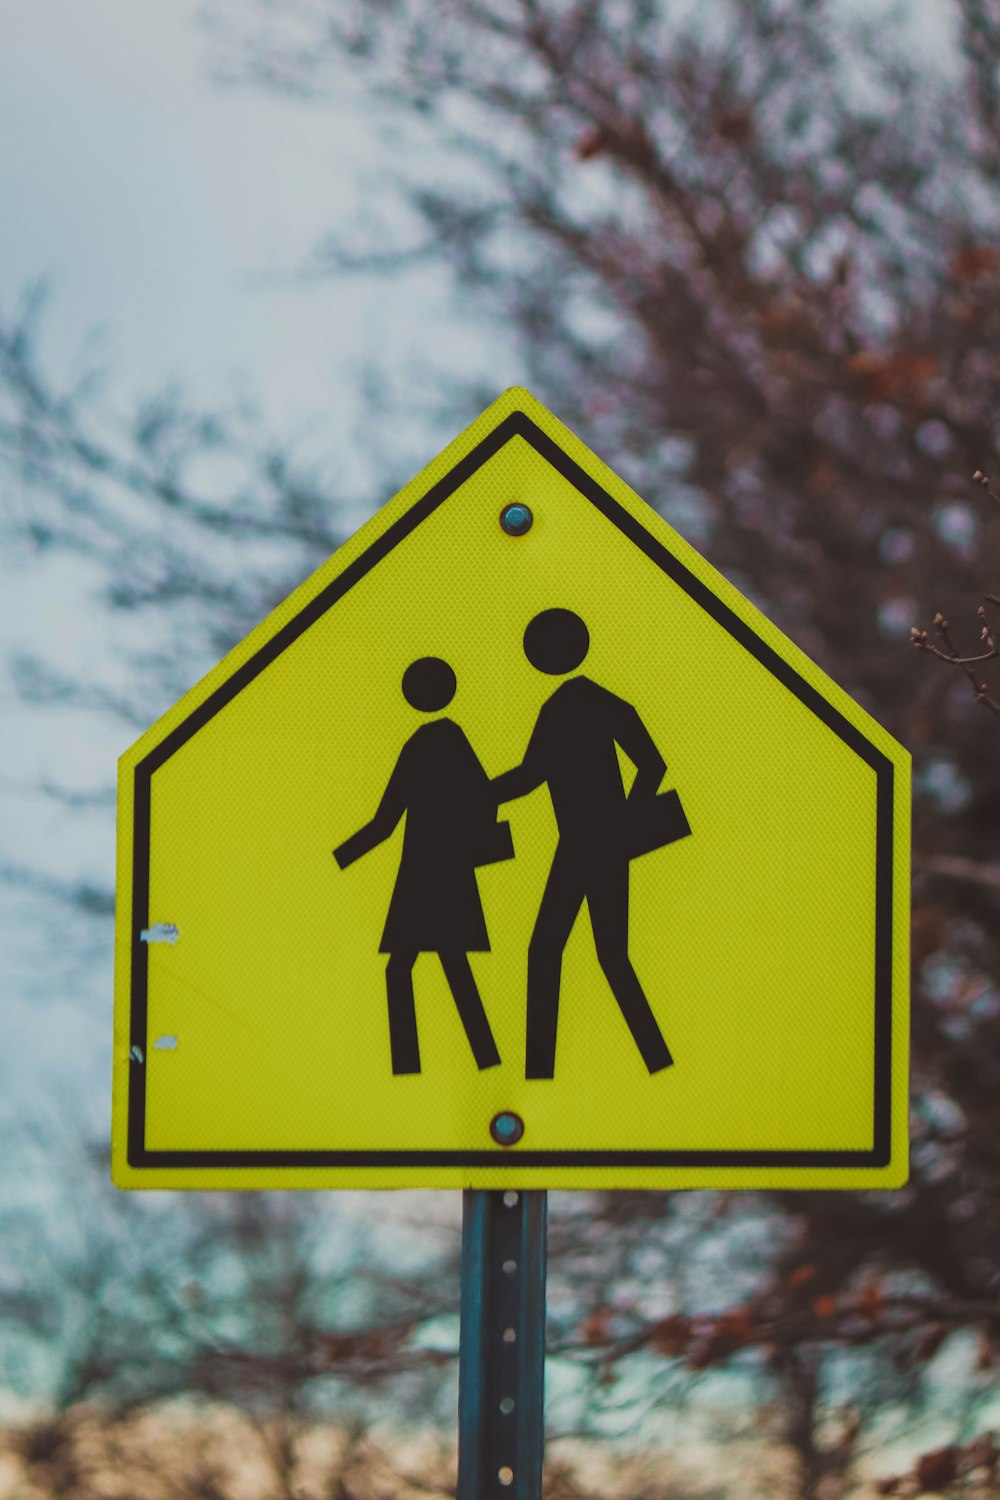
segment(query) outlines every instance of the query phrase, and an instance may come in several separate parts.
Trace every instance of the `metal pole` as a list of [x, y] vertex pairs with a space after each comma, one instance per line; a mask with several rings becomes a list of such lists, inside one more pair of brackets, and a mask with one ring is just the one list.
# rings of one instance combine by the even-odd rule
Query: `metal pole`
[[459, 1446], [457, 1500], [541, 1500], [544, 1427], [543, 1398], [545, 1338], [546, 1217], [547, 1195], [544, 1191], [469, 1191], [463, 1194], [459, 1387]]

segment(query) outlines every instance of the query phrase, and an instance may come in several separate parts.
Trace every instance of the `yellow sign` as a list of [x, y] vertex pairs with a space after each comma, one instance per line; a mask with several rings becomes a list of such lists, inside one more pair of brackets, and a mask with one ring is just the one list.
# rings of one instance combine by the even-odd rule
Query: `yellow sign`
[[892, 1187], [906, 1180], [909, 758], [903, 749], [530, 395], [514, 388], [505, 394], [141, 738], [121, 761], [113, 1177], [123, 1187]]

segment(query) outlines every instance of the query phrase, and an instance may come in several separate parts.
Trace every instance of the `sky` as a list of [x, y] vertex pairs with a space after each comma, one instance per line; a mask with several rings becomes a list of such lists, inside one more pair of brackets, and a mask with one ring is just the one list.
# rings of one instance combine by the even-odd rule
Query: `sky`
[[[238, 393], [256, 397], [272, 429], [354, 475], [361, 512], [366, 511], [362, 365], [376, 349], [383, 367], [405, 372], [430, 339], [453, 368], [482, 374], [486, 361], [497, 391], [521, 377], [513, 358], [462, 319], [449, 301], [445, 274], [423, 273], [415, 296], [413, 282], [303, 280], [297, 273], [322, 235], [355, 222], [358, 210], [378, 194], [392, 155], [358, 79], [345, 70], [328, 101], [296, 101], [219, 83], [221, 53], [189, 0], [32, 0], [0, 11], [0, 312], [8, 317], [31, 284], [43, 279], [50, 295], [42, 342], [47, 366], [59, 380], [93, 363], [106, 370], [106, 408], [113, 415], [137, 397], [174, 383], [208, 405]], [[9, 1102], [77, 1092], [98, 1121], [106, 1114], [111, 1005], [109, 923], [82, 919], [8, 891], [0, 971], [3, 1010], [0, 1085]], [[111, 784], [116, 758], [132, 737], [118, 725], [19, 706], [11, 682], [0, 677], [0, 862], [111, 881], [114, 833], [111, 810], [70, 814], [32, 790], [40, 780], [89, 787]], [[0, 653], [29, 649], [85, 674], [96, 660], [113, 660], [123, 624], [94, 607], [93, 580], [81, 565], [0, 556]], [[420, 435], [413, 448], [414, 470], [453, 434]]]
[[410, 298], [387, 299], [382, 285], [304, 286], [293, 277], [319, 237], [349, 220], [384, 166], [384, 148], [359, 83], [346, 71], [332, 101], [294, 101], [217, 83], [219, 55], [190, 0], [87, 0], [34, 0], [31, 5], [6, 7], [0, 25], [0, 186], [5, 207], [0, 298], [8, 309], [26, 282], [44, 276], [53, 287], [52, 351], [66, 362], [95, 334], [124, 383], [142, 389], [178, 376], [204, 395], [214, 395], [231, 380], [250, 385], [262, 396], [273, 419], [291, 425], [339, 407], [345, 369], [370, 346], [405, 350], [426, 320], [443, 310], [426, 303], [405, 317]]

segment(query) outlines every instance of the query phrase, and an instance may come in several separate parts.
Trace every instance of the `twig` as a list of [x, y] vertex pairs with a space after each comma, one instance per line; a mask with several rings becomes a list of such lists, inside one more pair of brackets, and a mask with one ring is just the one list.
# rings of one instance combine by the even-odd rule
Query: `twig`
[[[916, 649], [926, 652], [949, 664], [961, 668], [971, 684], [975, 699], [996, 716], [1000, 718], [1000, 702], [990, 694], [989, 685], [972, 669], [977, 665], [1000, 657], [996, 636], [988, 621], [985, 604], [1000, 606], [1000, 595], [987, 593], [977, 611], [980, 621], [980, 639], [986, 649], [981, 654], [966, 656], [960, 655], [949, 634], [949, 623], [939, 611], [934, 617], [934, 625], [945, 649], [931, 643], [928, 632], [916, 626], [911, 628], [911, 642]], [[972, 476], [973, 482], [983, 489], [996, 504], [1000, 506], [1000, 495], [994, 490], [988, 477], [980, 468]]]
[[[935, 615], [934, 625], [944, 646], [943, 650], [931, 643], [927, 631], [915, 626], [911, 628], [911, 641], [915, 648], [929, 653], [951, 665], [960, 667], [969, 680], [977, 701], [996, 716], [1000, 718], [1000, 702], [990, 695], [989, 684], [982, 680], [973, 670], [973, 666], [984, 661], [1000, 658], [1000, 649], [992, 631], [986, 620], [985, 608], [980, 604], [978, 611], [981, 622], [980, 637], [987, 649], [980, 655], [968, 657], [961, 656], [950, 635], [950, 624], [940, 612]], [[992, 602], [992, 595], [986, 598]]]
[[991, 483], [987, 475], [981, 470], [977, 469], [973, 476], [973, 481], [986, 490], [987, 493], [993, 501], [1000, 505], [1000, 495], [992, 488]]

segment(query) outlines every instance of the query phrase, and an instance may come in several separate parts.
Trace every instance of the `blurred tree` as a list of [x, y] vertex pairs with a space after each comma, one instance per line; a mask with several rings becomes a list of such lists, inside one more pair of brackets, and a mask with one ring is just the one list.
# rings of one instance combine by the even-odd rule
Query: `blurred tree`
[[[369, 1436], [390, 1395], [394, 1420], [402, 1429], [413, 1412], [441, 1414], [441, 1388], [454, 1399], [455, 1339], [458, 1276], [445, 1278], [440, 1293], [410, 1285], [385, 1264], [373, 1231], [326, 1194], [157, 1194], [139, 1199], [115, 1192], [108, 1179], [106, 1150], [64, 1147], [38, 1136], [22, 1165], [48, 1184], [58, 1162], [60, 1191], [53, 1201], [0, 1208], [0, 1376], [7, 1391], [32, 1401], [47, 1398], [4, 1444], [16, 1454], [31, 1492], [82, 1500], [102, 1492], [109, 1468], [119, 1467], [139, 1494], [200, 1495], [190, 1464], [210, 1464], [197, 1442], [200, 1429], [191, 1407], [219, 1412], [238, 1407], [243, 1429], [229, 1438], [252, 1448], [253, 1467], [273, 1500], [299, 1500], [316, 1429], [324, 1424], [337, 1439], [327, 1457], [330, 1494], [353, 1467], [400, 1478], [389, 1457], [377, 1455]], [[172, 1470], [157, 1447], [144, 1460], [143, 1418], [173, 1402], [182, 1427], [179, 1470]], [[217, 1500], [231, 1494], [232, 1472], [217, 1477]], [[432, 1242], [426, 1251], [440, 1266], [440, 1250]]]
[[[948, 0], [919, 12], [935, 43], [903, 37], [904, 14], [860, 16], [845, 4], [772, 0], [690, 7], [652, 0], [271, 0], [257, 10], [217, 3], [214, 16], [230, 69], [259, 86], [322, 95], [347, 60], [402, 129], [398, 189], [415, 227], [412, 243], [333, 237], [315, 251], [312, 271], [400, 273], [428, 258], [450, 265], [464, 297], [518, 342], [531, 386], [915, 754], [913, 1177], [899, 1194], [773, 1194], [756, 1237], [760, 1200], [706, 1200], [703, 1211], [658, 1195], [613, 1195], [584, 1224], [570, 1201], [554, 1229], [557, 1338], [564, 1353], [593, 1370], [592, 1411], [613, 1403], [619, 1374], [640, 1360], [652, 1399], [680, 1372], [741, 1371], [775, 1396], [772, 1422], [796, 1451], [802, 1500], [828, 1500], [845, 1491], [860, 1450], [904, 1403], [935, 1402], [934, 1361], [953, 1360], [967, 1424], [996, 1389], [994, 1343], [1000, 1328], [1000, 796], [996, 734], [997, 504], [971, 476], [998, 472], [1000, 288], [1000, 13], [995, 0]], [[207, 419], [170, 400], [143, 410], [126, 432], [109, 433], [89, 391], [59, 391], [42, 370], [28, 315], [0, 330], [0, 449], [23, 476], [32, 500], [7, 523], [36, 547], [87, 555], [107, 568], [106, 603], [120, 612], [155, 612], [158, 630], [125, 691], [60, 682], [42, 662], [21, 666], [24, 688], [122, 712], [142, 723], [337, 542], [322, 477], [300, 478], [236, 419]], [[926, 1476], [969, 1486], [973, 1433], [956, 1425], [956, 1448], [927, 1454]], [[452, 390], [456, 423], [497, 393]], [[976, 661], [952, 671], [909, 650], [911, 628], [918, 647]], [[680, 1244], [698, 1244], [699, 1272], [677, 1275]]]

